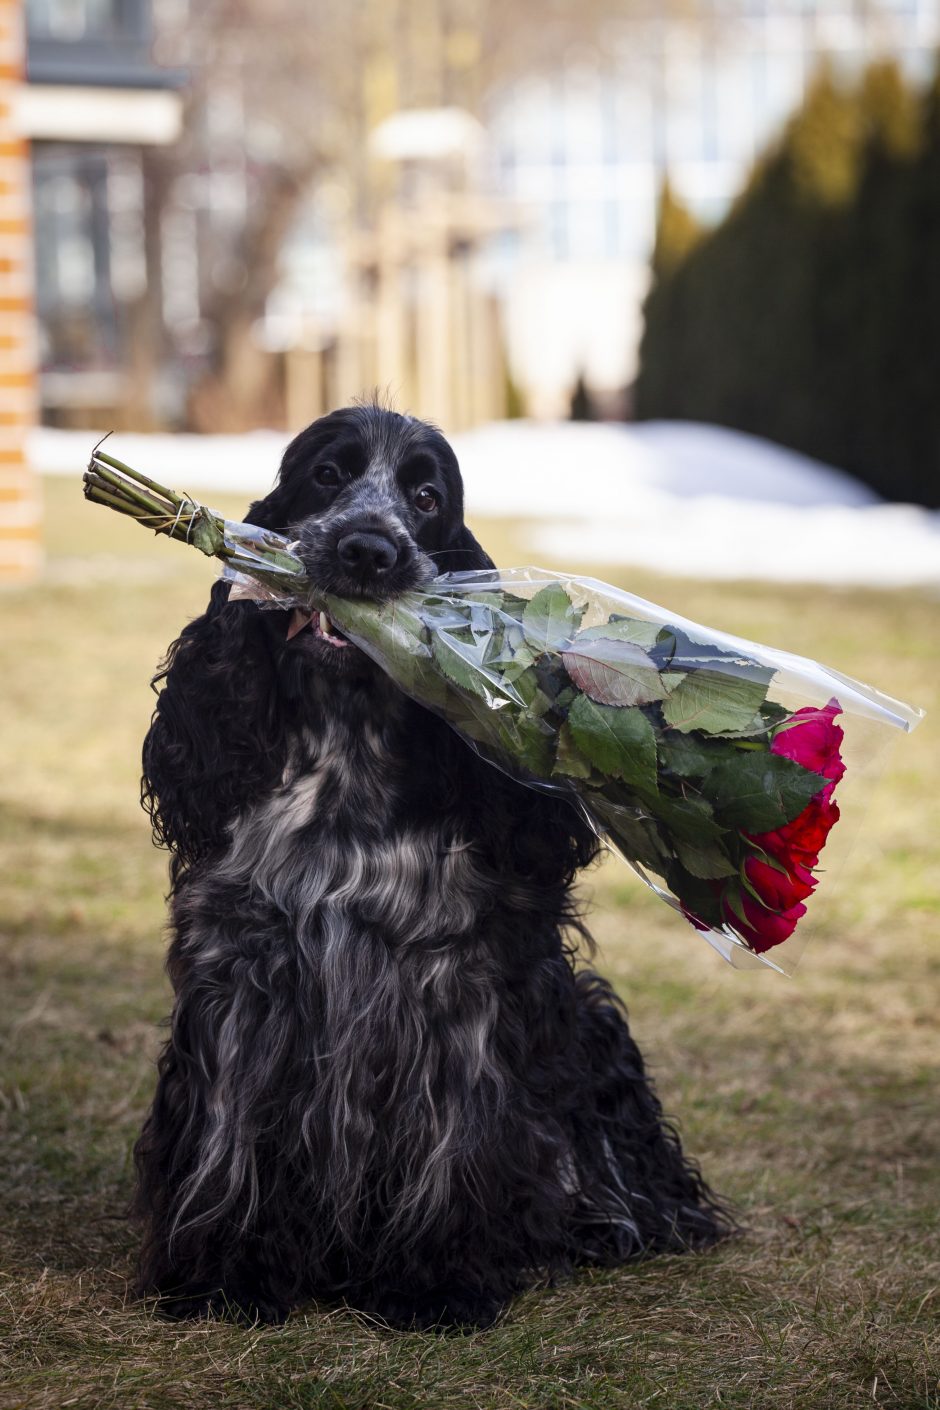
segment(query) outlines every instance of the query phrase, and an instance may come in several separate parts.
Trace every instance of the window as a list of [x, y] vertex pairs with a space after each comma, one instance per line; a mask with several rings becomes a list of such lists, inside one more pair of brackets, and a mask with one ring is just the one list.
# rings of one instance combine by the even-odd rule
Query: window
[[94, 368], [114, 365], [118, 357], [116, 311], [111, 287], [110, 222], [108, 203], [108, 167], [106, 155], [98, 149], [38, 148], [34, 148], [33, 175], [37, 305], [42, 336], [41, 356], [44, 367]]
[[548, 231], [549, 247], [553, 258], [562, 261], [566, 260], [569, 256], [568, 207], [563, 201], [556, 201], [551, 204], [548, 213]]
[[27, 43], [27, 70], [30, 81], [38, 83], [101, 83], [121, 87], [179, 87], [180, 76], [155, 67], [152, 61], [151, 0], [26, 0]]
[[136, 32], [143, 17], [143, 7], [139, 0], [82, 0], [27, 0], [27, 25], [30, 36], [65, 42], [112, 39]]

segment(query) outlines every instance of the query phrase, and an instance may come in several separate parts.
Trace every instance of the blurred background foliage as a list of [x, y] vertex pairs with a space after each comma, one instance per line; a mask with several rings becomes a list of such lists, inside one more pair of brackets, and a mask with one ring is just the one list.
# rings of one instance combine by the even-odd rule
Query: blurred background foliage
[[716, 228], [699, 225], [667, 182], [663, 187], [636, 393], [639, 418], [683, 418], [713, 422], [759, 434], [853, 473], [887, 498], [940, 506], [940, 399], [937, 382], [940, 339], [940, 69], [926, 89], [907, 81], [897, 63], [876, 62], [854, 83], [841, 82], [829, 68], [820, 70], [781, 137], [756, 165], [743, 192]]

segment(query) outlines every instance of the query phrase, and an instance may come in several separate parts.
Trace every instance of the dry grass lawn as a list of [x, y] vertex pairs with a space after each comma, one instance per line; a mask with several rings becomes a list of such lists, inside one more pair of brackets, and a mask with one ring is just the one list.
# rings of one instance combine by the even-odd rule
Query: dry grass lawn
[[[166, 1325], [127, 1295], [134, 1242], [123, 1213], [130, 1186], [129, 1152], [151, 1092], [159, 1023], [170, 1002], [161, 968], [164, 865], [136, 803], [139, 745], [152, 704], [146, 682], [164, 646], [202, 602], [212, 567], [176, 545], [148, 542], [139, 530], [81, 502], [77, 481], [47, 484], [49, 572], [44, 588], [3, 596], [0, 644], [0, 1049], [0, 1407], [222, 1408], [234, 1410], [402, 1410], [414, 1406], [573, 1410], [650, 1406], [681, 1410], [718, 1406], [848, 1410], [852, 1406], [940, 1408], [940, 1238], [937, 1003], [940, 990], [940, 757], [936, 748], [938, 601], [926, 595], [715, 585], [631, 575], [628, 586], [697, 618], [819, 657], [933, 711], [926, 725], [895, 748], [867, 821], [794, 979], [731, 970], [614, 861], [592, 877], [602, 966], [621, 986], [666, 1102], [715, 1185], [737, 1203], [748, 1232], [708, 1257], [661, 1260], [526, 1295], [493, 1332], [461, 1338], [395, 1334], [346, 1313], [307, 1310], [279, 1329]], [[524, 534], [477, 525], [500, 562], [529, 560]]]

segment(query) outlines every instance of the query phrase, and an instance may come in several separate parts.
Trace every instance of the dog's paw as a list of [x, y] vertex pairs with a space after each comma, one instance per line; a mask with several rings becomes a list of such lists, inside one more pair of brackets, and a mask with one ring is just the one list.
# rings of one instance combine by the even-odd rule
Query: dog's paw
[[379, 1318], [389, 1326], [399, 1330], [453, 1332], [482, 1330], [492, 1326], [498, 1320], [506, 1305], [506, 1300], [498, 1295], [479, 1290], [454, 1287], [444, 1287], [407, 1293], [396, 1290], [373, 1296], [361, 1305], [363, 1310]]
[[290, 1310], [287, 1306], [259, 1294], [236, 1288], [200, 1288], [177, 1290], [161, 1295], [155, 1303], [155, 1310], [159, 1316], [174, 1320], [228, 1320], [245, 1326], [281, 1324], [286, 1320]]

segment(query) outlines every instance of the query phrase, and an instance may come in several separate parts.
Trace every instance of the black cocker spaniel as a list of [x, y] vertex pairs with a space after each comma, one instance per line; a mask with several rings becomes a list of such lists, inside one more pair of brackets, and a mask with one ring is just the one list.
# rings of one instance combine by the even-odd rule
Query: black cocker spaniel
[[[138, 1287], [171, 1315], [280, 1320], [303, 1299], [343, 1300], [401, 1327], [485, 1326], [514, 1294], [540, 1276], [711, 1244], [729, 1228], [727, 1218], [666, 1123], [617, 997], [597, 974], [575, 962], [575, 942], [587, 939], [572, 891], [576, 873], [596, 856], [599, 842], [567, 800], [524, 787], [485, 763], [442, 721], [406, 698], [320, 613], [301, 628], [294, 614], [233, 600], [220, 580], [205, 611], [170, 647], [144, 756], [143, 798], [159, 840], [171, 849], [173, 935], [168, 962], [176, 1000], [154, 1101], [136, 1149], [137, 1213], [145, 1229]], [[491, 565], [463, 521], [462, 486], [455, 455], [437, 429], [376, 405], [335, 411], [306, 429], [287, 447], [274, 491], [251, 507], [249, 521], [291, 534], [313, 580], [334, 593], [384, 599], [422, 584], [436, 573]]]

